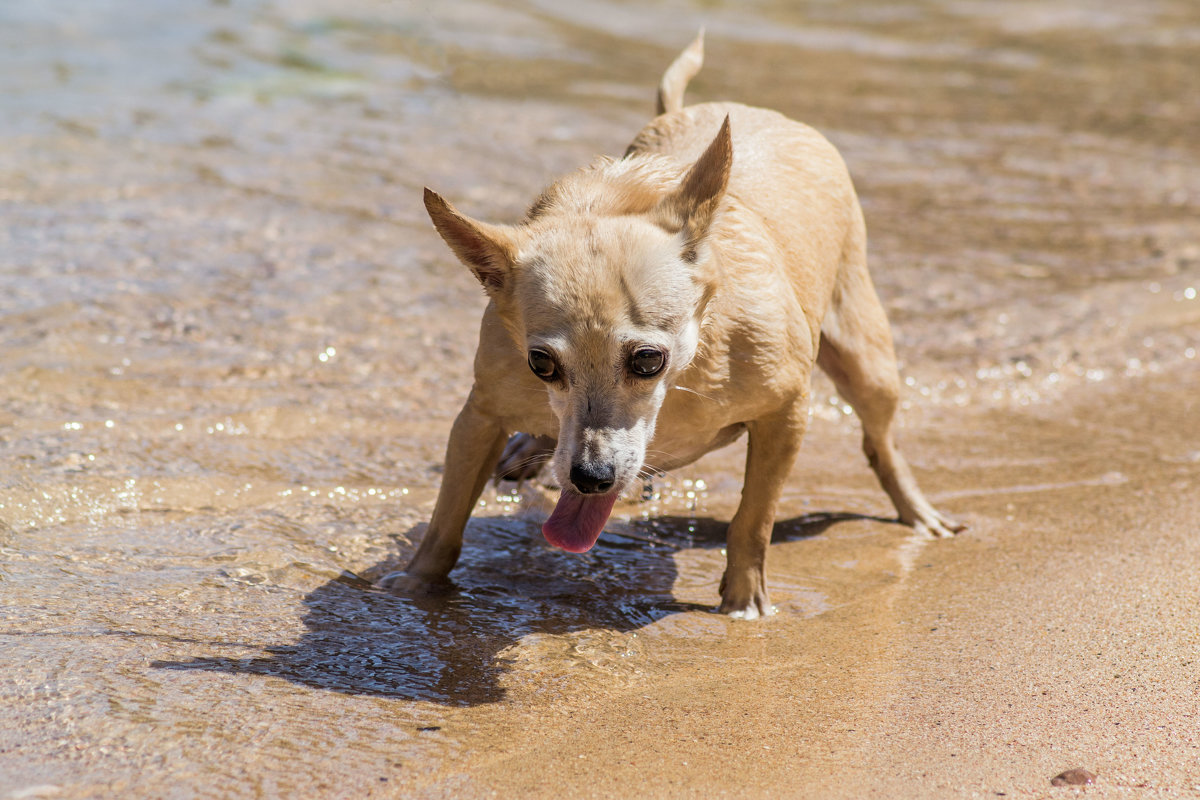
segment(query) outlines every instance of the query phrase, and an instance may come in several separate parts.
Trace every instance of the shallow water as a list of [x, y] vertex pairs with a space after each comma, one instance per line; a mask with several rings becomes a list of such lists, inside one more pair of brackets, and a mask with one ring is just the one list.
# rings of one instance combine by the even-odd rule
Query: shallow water
[[[904, 443], [931, 498], [971, 524], [975, 542], [1008, 542], [1010, 558], [1044, 497], [1064, 497], [1081, 509], [1122, 492], [1194, 500], [1200, 448], [1193, 403], [1200, 343], [1200, 108], [1195, 69], [1200, 13], [1190, 2], [1132, 4], [979, 2], [662, 4], [521, 2], [60, 2], [0, 6], [0, 720], [0, 797], [422, 796], [551, 793], [550, 774], [584, 794], [618, 794], [634, 774], [651, 794], [714, 793], [729, 780], [767, 796], [792, 769], [835, 775], [848, 736], [905, 671], [893, 637], [915, 585], [964, 545], [915, 541], [898, 525], [857, 450], [857, 426], [827, 381], [818, 378], [813, 429], [784, 497], [768, 572], [779, 615], [760, 624], [736, 624], [712, 613], [723, 560], [721, 539], [740, 492], [741, 444], [655, 483], [652, 499], [629, 498], [592, 553], [576, 557], [549, 548], [538, 529], [552, 494], [535, 486], [487, 491], [475, 516], [452, 592], [422, 601], [388, 597], [369, 583], [407, 560], [433, 505], [446, 433], [468, 388], [482, 293], [431, 232], [418, 197], [429, 184], [478, 217], [511, 221], [553, 176], [624, 146], [650, 114], [659, 72], [701, 24], [708, 28], [707, 63], [688, 96], [772, 106], [825, 132], [850, 163], [868, 218], [875, 278], [890, 313], [907, 384]], [[737, 705], [757, 697], [749, 722]]]

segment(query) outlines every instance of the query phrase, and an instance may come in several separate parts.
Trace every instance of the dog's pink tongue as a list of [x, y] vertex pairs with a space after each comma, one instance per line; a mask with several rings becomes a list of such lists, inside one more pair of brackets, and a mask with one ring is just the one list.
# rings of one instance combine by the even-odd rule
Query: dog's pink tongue
[[542, 528], [546, 540], [553, 545], [573, 553], [583, 553], [592, 548], [597, 540], [611, 512], [617, 498], [617, 492], [597, 495], [585, 495], [564, 489], [556, 506]]

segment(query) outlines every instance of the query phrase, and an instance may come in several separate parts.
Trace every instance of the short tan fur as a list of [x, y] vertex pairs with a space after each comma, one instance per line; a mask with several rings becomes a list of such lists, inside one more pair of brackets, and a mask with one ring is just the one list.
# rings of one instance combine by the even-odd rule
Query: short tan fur
[[457, 560], [467, 519], [490, 475], [527, 476], [547, 459], [564, 496], [546, 528], [546, 537], [568, 549], [589, 548], [617, 494], [647, 473], [682, 466], [747, 432], [749, 440], [742, 500], [729, 526], [720, 611], [748, 619], [772, 612], [765, 577], [766, 554], [780, 494], [807, 424], [811, 371], [819, 364], [863, 422], [864, 451], [903, 523], [929, 535], [947, 536], [961, 529], [926, 501], [893, 438], [899, 383], [889, 326], [867, 270], [864, 218], [844, 163], [832, 145], [812, 129], [772, 111], [727, 102], [682, 106], [684, 88], [703, 60], [699, 36], [666, 71], [659, 88], [660, 114], [636, 136], [622, 159], [603, 158], [549, 186], [517, 225], [493, 225], [470, 219], [429, 189], [425, 204], [437, 231], [490, 295], [475, 361], [475, 384], [452, 429], [440, 493], [427, 533], [405, 572], [384, 579], [393, 591], [418, 591], [446, 576]]

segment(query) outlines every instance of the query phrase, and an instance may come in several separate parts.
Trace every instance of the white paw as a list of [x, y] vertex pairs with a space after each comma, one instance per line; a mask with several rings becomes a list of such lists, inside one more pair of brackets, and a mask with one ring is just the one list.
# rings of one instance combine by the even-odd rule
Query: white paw
[[915, 533], [924, 538], [948, 538], [966, 529], [966, 525], [958, 522], [943, 514], [922, 498], [918, 498], [918, 501], [907, 507], [897, 506], [900, 513], [900, 521], [912, 527]]
[[758, 619], [765, 616], [770, 616], [776, 614], [778, 609], [773, 605], [766, 607], [765, 611], [760, 612], [759, 608], [753, 604], [742, 610], [731, 611], [727, 614], [731, 619], [746, 620], [751, 620]]
[[927, 538], [948, 538], [965, 529], [966, 525], [950, 519], [935, 511], [918, 519], [912, 525], [915, 532]]

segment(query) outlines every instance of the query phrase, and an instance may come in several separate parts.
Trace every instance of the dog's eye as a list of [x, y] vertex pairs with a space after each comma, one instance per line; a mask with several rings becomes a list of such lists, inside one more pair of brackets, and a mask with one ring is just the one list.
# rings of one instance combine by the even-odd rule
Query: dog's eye
[[544, 381], [553, 381], [557, 376], [558, 370], [557, 365], [553, 357], [545, 351], [537, 349], [531, 349], [528, 355], [528, 363], [532, 371], [536, 376]]
[[653, 377], [662, 371], [666, 363], [666, 356], [664, 352], [653, 348], [641, 348], [634, 352], [629, 359], [629, 371], [639, 377]]

